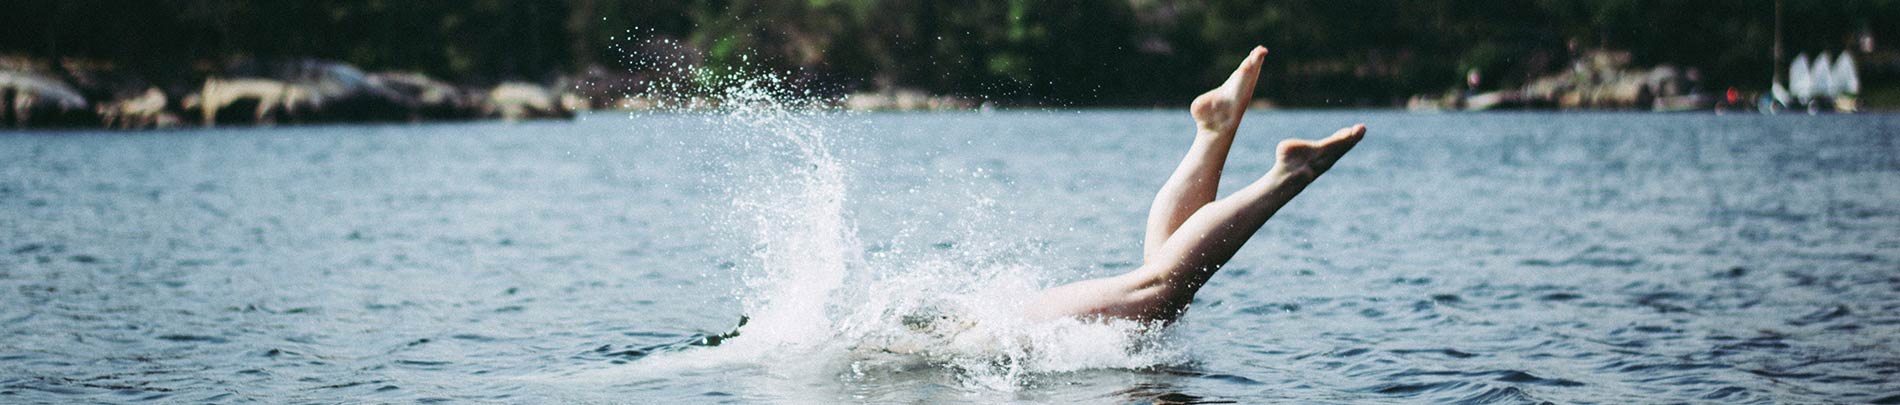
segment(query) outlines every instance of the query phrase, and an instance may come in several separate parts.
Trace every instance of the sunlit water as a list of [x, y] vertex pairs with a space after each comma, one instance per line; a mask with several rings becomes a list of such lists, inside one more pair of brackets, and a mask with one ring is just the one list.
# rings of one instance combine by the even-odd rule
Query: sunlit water
[[[1015, 324], [1008, 311], [1039, 287], [1130, 270], [1138, 263], [1145, 209], [1193, 136], [1184, 111], [812, 115], [754, 112], [739, 114], [592, 114], [574, 122], [299, 127], [128, 133], [0, 133], [0, 402], [162, 401], [749, 402], [1476, 402], [1481, 403], [1900, 402], [1900, 118], [1880, 115], [1824, 116], [1569, 114], [1412, 115], [1388, 112], [1256, 112], [1248, 116], [1227, 169], [1227, 191], [1266, 172], [1273, 143], [1286, 136], [1321, 136], [1358, 121], [1371, 127], [1367, 141], [1275, 217], [1204, 290], [1183, 322], [1153, 334], [1128, 325]], [[970, 323], [965, 333], [932, 330]]]

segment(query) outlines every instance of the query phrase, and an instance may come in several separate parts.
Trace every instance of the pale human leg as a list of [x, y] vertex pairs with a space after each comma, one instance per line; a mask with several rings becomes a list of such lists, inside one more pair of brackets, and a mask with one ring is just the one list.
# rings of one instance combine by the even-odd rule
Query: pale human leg
[[1082, 281], [1045, 290], [1024, 312], [1033, 319], [1046, 319], [1069, 317], [1100, 317], [1147, 321], [1172, 321], [1184, 312], [1199, 288], [1245, 244], [1271, 216], [1335, 163], [1364, 136], [1364, 125], [1354, 125], [1318, 141], [1292, 139], [1281, 142], [1278, 147], [1276, 164], [1265, 176], [1227, 197], [1206, 204], [1185, 220], [1169, 239], [1140, 267], [1133, 271], [1112, 277]]
[[1257, 47], [1226, 84], [1196, 99], [1191, 108], [1199, 130], [1194, 146], [1157, 196], [1150, 213], [1144, 249], [1144, 264], [1135, 270], [1118, 276], [1082, 281], [1045, 290], [1024, 312], [1032, 318], [1097, 317], [1170, 322], [1184, 312], [1195, 293], [1268, 219], [1361, 140], [1366, 127], [1356, 124], [1319, 141], [1291, 139], [1278, 144], [1276, 164], [1265, 176], [1224, 199], [1212, 201], [1224, 160], [1266, 50]]
[[1197, 133], [1189, 151], [1157, 194], [1152, 204], [1147, 221], [1143, 252], [1144, 262], [1149, 261], [1181, 224], [1198, 209], [1215, 199], [1222, 170], [1240, 121], [1255, 86], [1260, 68], [1268, 51], [1263, 47], [1255, 47], [1223, 85], [1196, 98], [1191, 105], [1190, 111], [1197, 123]]

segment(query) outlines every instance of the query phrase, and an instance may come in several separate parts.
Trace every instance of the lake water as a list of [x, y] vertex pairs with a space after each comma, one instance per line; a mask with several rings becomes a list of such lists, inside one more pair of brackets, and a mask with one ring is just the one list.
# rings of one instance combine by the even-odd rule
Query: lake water
[[[1411, 114], [1379, 111], [1253, 112], [1241, 130], [1222, 188], [1229, 191], [1266, 172], [1274, 142], [1289, 136], [1318, 137], [1359, 121], [1371, 128], [1365, 142], [1279, 214], [1202, 290], [1184, 321], [1155, 333], [1102, 324], [1013, 325], [997, 314], [1042, 286], [1128, 271], [1138, 264], [1147, 204], [1193, 137], [1184, 111], [1001, 112], [993, 114], [793, 114], [753, 112], [730, 114], [590, 114], [572, 122], [334, 126], [127, 132], [0, 132], [0, 402], [1052, 402], [1889, 403], [1900, 403], [1900, 119], [1891, 115]], [[936, 317], [1009, 326], [973, 342], [936, 340], [916, 319]]]

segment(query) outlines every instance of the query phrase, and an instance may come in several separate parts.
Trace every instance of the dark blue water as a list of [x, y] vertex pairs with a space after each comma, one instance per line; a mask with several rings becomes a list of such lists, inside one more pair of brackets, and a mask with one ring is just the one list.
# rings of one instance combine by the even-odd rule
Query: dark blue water
[[[305, 127], [126, 133], [0, 132], [0, 402], [544, 402], [555, 401], [826, 402], [1043, 402], [1900, 403], [1900, 118], [1888, 115], [1820, 116], [1577, 114], [1412, 115], [1392, 112], [1255, 112], [1248, 117], [1222, 183], [1230, 190], [1266, 172], [1273, 143], [1288, 136], [1317, 137], [1358, 121], [1371, 127], [1366, 142], [1274, 218], [1201, 293], [1185, 321], [1124, 351], [1103, 351], [1097, 329], [971, 355], [906, 354], [864, 349], [867, 337], [894, 335], [875, 310], [909, 297], [946, 295], [952, 303], [1009, 281], [1043, 286], [1130, 270], [1138, 261], [1146, 206], [1193, 136], [1184, 111], [833, 115], [797, 118], [797, 125], [760, 125], [747, 116], [593, 114], [574, 122]], [[817, 332], [760, 318], [760, 308], [789, 305], [788, 295], [816, 299]], [[743, 312], [756, 322], [715, 348], [707, 339], [731, 331]]]

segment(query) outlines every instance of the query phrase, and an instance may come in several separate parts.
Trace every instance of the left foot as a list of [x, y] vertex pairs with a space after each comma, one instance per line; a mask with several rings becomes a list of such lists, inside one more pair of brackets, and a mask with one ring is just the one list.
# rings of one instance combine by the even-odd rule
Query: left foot
[[1251, 98], [1261, 66], [1268, 51], [1265, 47], [1256, 47], [1223, 85], [1199, 96], [1192, 102], [1190, 112], [1202, 132], [1230, 136], [1235, 132]]
[[1362, 139], [1366, 129], [1363, 123], [1342, 129], [1327, 138], [1317, 141], [1290, 139], [1281, 142], [1277, 149], [1278, 157], [1273, 171], [1295, 180], [1310, 182], [1329, 169], [1346, 153]]

